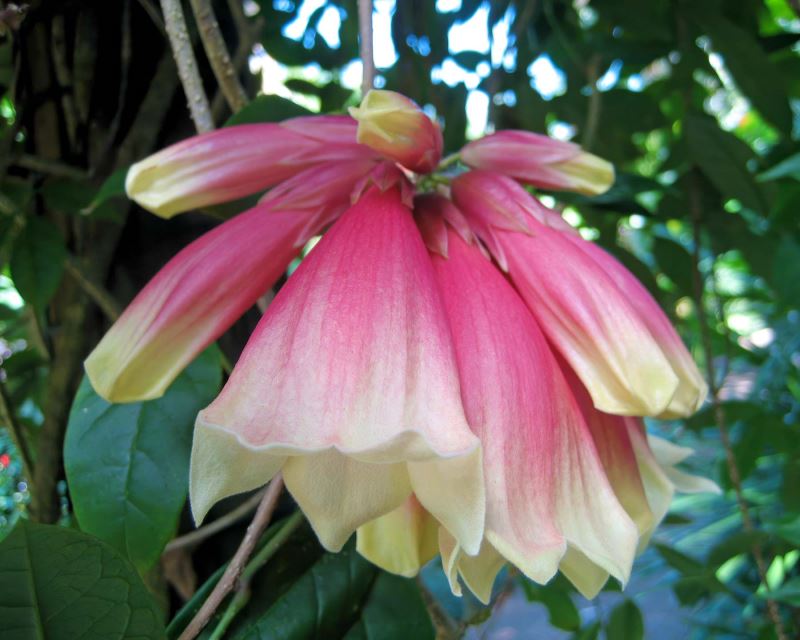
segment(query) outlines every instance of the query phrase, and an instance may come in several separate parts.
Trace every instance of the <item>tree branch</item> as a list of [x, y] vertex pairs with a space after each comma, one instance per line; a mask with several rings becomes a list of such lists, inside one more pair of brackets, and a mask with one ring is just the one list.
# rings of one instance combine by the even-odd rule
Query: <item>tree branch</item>
[[88, 296], [92, 299], [111, 322], [117, 321], [121, 313], [120, 309], [116, 301], [106, 289], [86, 275], [74, 257], [69, 256], [65, 262], [65, 269], [69, 273]]
[[209, 0], [191, 0], [191, 4], [195, 18], [199, 28], [201, 38], [206, 54], [221, 90], [232, 112], [235, 113], [245, 106], [247, 102], [247, 96], [238, 79], [238, 73], [232, 62], [213, 9]]
[[360, 47], [360, 56], [363, 68], [362, 83], [362, 95], [366, 95], [367, 92], [374, 87], [375, 67], [373, 48], [373, 31], [372, 24], [373, 4], [372, 0], [358, 0]]
[[178, 640], [193, 640], [203, 630], [226, 596], [233, 589], [247, 562], [254, 550], [259, 538], [268, 525], [283, 487], [283, 481], [281, 476], [277, 475], [273, 479], [264, 495], [241, 543], [230, 563], [217, 584], [194, 617], [180, 636]]
[[182, 84], [186, 95], [191, 116], [196, 128], [199, 133], [212, 131], [214, 126], [208, 99], [205, 93], [187, 30], [184, 14], [179, 0], [160, 0], [165, 20], [165, 25]]

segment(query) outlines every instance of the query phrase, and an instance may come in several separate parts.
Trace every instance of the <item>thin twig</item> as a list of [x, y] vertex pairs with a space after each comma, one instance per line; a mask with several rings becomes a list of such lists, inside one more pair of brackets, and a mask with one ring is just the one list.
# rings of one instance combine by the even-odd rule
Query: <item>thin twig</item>
[[12, 164], [25, 169], [55, 176], [78, 180], [82, 180], [88, 178], [88, 172], [80, 168], [55, 160], [43, 158], [28, 154], [22, 154], [13, 159]]
[[209, 0], [191, 0], [192, 9], [199, 28], [200, 35], [206, 54], [221, 90], [227, 101], [232, 112], [236, 113], [247, 104], [247, 96], [238, 78], [238, 73], [232, 62], [213, 9]]
[[151, 0], [138, 0], [139, 4], [148, 15], [156, 27], [161, 33], [162, 35], [167, 36], [165, 25], [157, 9]]
[[211, 131], [214, 127], [208, 99], [205, 93], [187, 29], [184, 15], [180, 0], [161, 0], [161, 4], [167, 32], [182, 84], [186, 95], [191, 116], [196, 128], [199, 133]]
[[373, 11], [373, 0], [358, 0], [360, 47], [360, 56], [363, 68], [362, 83], [362, 95], [366, 95], [367, 92], [374, 87], [375, 67], [373, 48], [373, 27], [372, 23]]
[[68, 257], [65, 261], [65, 269], [74, 279], [83, 290], [97, 305], [110, 321], [114, 322], [119, 318], [121, 311], [119, 306], [114, 298], [103, 286], [98, 283], [93, 281], [83, 270], [74, 258]]
[[220, 620], [208, 640], [220, 640], [238, 613], [242, 610], [249, 600], [250, 596], [250, 583], [253, 577], [274, 555], [303, 521], [303, 513], [298, 510], [289, 517], [258, 553], [254, 555], [243, 571], [234, 595], [228, 604]]
[[202, 631], [227, 595], [234, 587], [247, 562], [254, 550], [257, 542], [270, 520], [283, 486], [282, 476], [277, 475], [273, 479], [264, 495], [241, 543], [230, 563], [217, 584], [194, 617], [180, 636], [178, 640], [192, 640]]
[[587, 79], [591, 93], [589, 97], [588, 104], [587, 115], [581, 140], [581, 145], [586, 151], [590, 150], [593, 145], [600, 119], [601, 103], [601, 93], [597, 85], [601, 56], [595, 53], [590, 59], [586, 68], [586, 73]]
[[266, 489], [255, 494], [236, 508], [223, 516], [212, 522], [186, 534], [178, 537], [169, 542], [165, 548], [164, 553], [168, 553], [182, 548], [193, 547], [201, 542], [241, 520], [255, 510], [261, 501]]
[[20, 425], [13, 412], [8, 394], [4, 382], [0, 381], [0, 420], [4, 423], [10, 434], [21, 459], [23, 468], [23, 474], [27, 481], [32, 493], [32, 486], [34, 475], [34, 466], [32, 457]]
[[[697, 178], [696, 174], [691, 174], [689, 189], [689, 209], [692, 220], [694, 236], [692, 258], [692, 272], [694, 301], [697, 310], [711, 403], [716, 424], [725, 453], [727, 468], [741, 516], [744, 531], [750, 533], [756, 530], [744, 494], [741, 473], [733, 451], [728, 430], [726, 415], [719, 393], [724, 380], [717, 380], [711, 334], [705, 314], [703, 303], [703, 279], [699, 267], [702, 236], [702, 217]], [[755, 540], [750, 546], [761, 582], [768, 593], [770, 589], [767, 579], [767, 566], [761, 545]], [[779, 609], [775, 600], [767, 597], [766, 602], [769, 615], [774, 627], [778, 640], [788, 640], [781, 618]]]

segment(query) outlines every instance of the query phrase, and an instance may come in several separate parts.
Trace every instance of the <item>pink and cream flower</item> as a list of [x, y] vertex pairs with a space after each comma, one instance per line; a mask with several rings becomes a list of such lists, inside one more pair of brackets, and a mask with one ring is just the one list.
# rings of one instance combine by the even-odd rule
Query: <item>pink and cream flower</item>
[[[356, 530], [358, 551], [378, 565], [409, 577], [439, 552], [453, 591], [460, 593], [460, 580], [486, 601], [499, 568], [509, 562], [534, 581], [546, 582], [560, 570], [587, 596], [595, 595], [610, 575], [626, 582], [634, 559], [666, 512], [674, 490], [713, 490], [716, 486], [671, 468], [689, 452], [647, 437], [639, 416], [686, 417], [703, 402], [706, 388], [687, 350], [661, 309], [634, 277], [600, 248], [582, 239], [557, 213], [543, 206], [515, 180], [540, 187], [600, 194], [614, 181], [611, 165], [573, 145], [525, 132], [501, 132], [465, 146], [459, 158], [471, 171], [424, 178], [440, 166], [443, 139], [439, 127], [410, 100], [393, 92], [371, 91], [350, 117], [307, 117], [274, 124], [233, 127], [183, 141], [133, 166], [126, 181], [130, 197], [162, 217], [268, 190], [255, 207], [227, 221], [183, 249], [145, 287], [86, 360], [86, 371], [97, 392], [113, 402], [158, 398], [181, 370], [273, 286], [310, 238], [323, 235], [269, 305], [218, 397], [197, 417], [190, 473], [190, 505], [198, 523], [219, 499], [262, 486], [279, 472], [326, 549], [338, 550]], [[439, 192], [423, 193], [433, 183]]]

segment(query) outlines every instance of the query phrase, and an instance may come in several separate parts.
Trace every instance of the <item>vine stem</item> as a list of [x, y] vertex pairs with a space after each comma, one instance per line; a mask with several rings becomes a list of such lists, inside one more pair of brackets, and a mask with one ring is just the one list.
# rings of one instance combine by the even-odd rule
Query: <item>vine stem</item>
[[87, 275], [74, 257], [71, 256], [66, 259], [64, 264], [66, 270], [75, 280], [87, 295], [91, 298], [104, 314], [112, 323], [116, 321], [121, 314], [120, 308], [113, 296], [101, 285]]
[[161, 0], [162, 11], [164, 15], [165, 25], [173, 53], [178, 69], [178, 73], [186, 95], [191, 116], [198, 134], [214, 130], [213, 120], [208, 99], [205, 93], [192, 47], [188, 34], [184, 15], [180, 0]]
[[219, 581], [194, 617], [180, 636], [178, 640], [192, 640], [197, 637], [207, 624], [229, 592], [234, 589], [238, 580], [250, 558], [261, 535], [268, 525], [283, 487], [283, 481], [281, 475], [276, 475], [270, 483], [260, 502], [255, 514], [240, 545]]
[[208, 640], [220, 640], [238, 613], [248, 603], [250, 596], [250, 582], [252, 578], [274, 555], [303, 521], [303, 513], [298, 510], [289, 517], [275, 534], [251, 560], [243, 570], [234, 595], [225, 610], [219, 622]]
[[[743, 490], [742, 477], [732, 448], [725, 411], [719, 393], [723, 381], [717, 381], [711, 334], [709, 328], [703, 305], [703, 280], [699, 265], [702, 230], [702, 216], [696, 175], [692, 174], [690, 178], [689, 193], [689, 207], [693, 228], [692, 274], [694, 300], [698, 315], [702, 345], [706, 364], [706, 370], [710, 396], [715, 422], [718, 429], [725, 454], [726, 464], [745, 532], [751, 533], [756, 530]], [[766, 606], [778, 640], [788, 640], [780, 615], [778, 605], [774, 599], [766, 598]], [[761, 582], [769, 593], [770, 589], [767, 579], [767, 566], [761, 545], [755, 540], [751, 548]]]
[[164, 554], [180, 549], [188, 547], [193, 547], [206, 539], [236, 523], [244, 518], [257, 508], [264, 496], [266, 489], [257, 493], [248, 499], [236, 508], [219, 518], [210, 523], [174, 539], [167, 544], [164, 550]]
[[192, 9], [199, 28], [200, 36], [208, 59], [220, 88], [232, 112], [236, 113], [247, 104], [247, 96], [238, 78], [237, 71], [233, 64], [211, 4], [210, 0], [191, 0]]
[[362, 95], [366, 95], [367, 92], [374, 87], [375, 67], [373, 47], [373, 28], [372, 24], [373, 6], [373, 0], [358, 0], [359, 29], [360, 41], [360, 56], [363, 68], [362, 83]]

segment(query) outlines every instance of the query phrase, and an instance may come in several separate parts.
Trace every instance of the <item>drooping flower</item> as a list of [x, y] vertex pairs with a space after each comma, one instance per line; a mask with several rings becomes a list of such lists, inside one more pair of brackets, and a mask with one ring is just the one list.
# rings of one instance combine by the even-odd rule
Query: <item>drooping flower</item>
[[372, 188], [332, 226], [292, 275], [267, 310], [218, 398], [198, 416], [192, 454], [190, 494], [193, 511], [198, 522], [220, 498], [260, 486], [281, 470], [287, 486], [327, 548], [338, 550], [357, 527], [396, 508], [411, 494], [451, 532], [468, 553], [476, 553], [483, 534], [484, 496], [480, 444], [467, 425], [459, 397], [458, 377], [448, 326], [425, 247], [397, 187], [384, 192]]
[[[636, 529], [620, 505], [604, 473], [592, 436], [543, 336], [519, 295], [469, 238], [465, 239], [445, 220], [459, 220], [452, 204], [440, 197], [420, 198], [415, 211], [419, 219], [438, 219], [439, 230], [426, 221], [426, 238], [454, 341], [464, 407], [469, 424], [483, 446], [484, 473], [487, 489], [487, 509], [484, 546], [478, 559], [464, 559], [462, 576], [480, 597], [488, 595], [495, 575], [485, 569], [508, 560], [534, 581], [547, 582], [556, 572], [567, 547], [575, 547], [624, 582], [628, 576], [637, 540]], [[459, 545], [450, 545], [454, 571], [463, 565]], [[478, 565], [482, 571], [469, 570]]]
[[[275, 283], [306, 242], [349, 205], [354, 185], [376, 166], [373, 160], [361, 159], [306, 170], [268, 195], [258, 206], [223, 223], [184, 248], [142, 290], [87, 358], [85, 368], [95, 390], [110, 402], [129, 402], [159, 397], [189, 362], [222, 334]], [[308, 185], [309, 179], [319, 186], [319, 191], [297, 190], [295, 184]]]
[[683, 416], [694, 412], [706, 396], [706, 387], [682, 342], [658, 306], [628, 272], [612, 258], [575, 234], [560, 228], [563, 223], [556, 213], [548, 210], [511, 179], [485, 171], [472, 171], [455, 178], [452, 187], [454, 200], [500, 265], [508, 274], [547, 336], [587, 387], [597, 409], [618, 415]]
[[361, 160], [376, 156], [370, 149], [356, 142], [356, 123], [350, 118], [339, 116], [299, 117], [282, 123], [266, 123], [234, 126], [195, 136], [166, 148], [133, 165], [127, 173], [126, 190], [129, 196], [143, 207], [164, 218], [192, 209], [239, 198], [261, 191], [297, 174], [308, 167], [347, 160]]
[[402, 95], [395, 92], [382, 90], [370, 90], [359, 107], [350, 109], [350, 113], [358, 122], [357, 138], [359, 142], [370, 147], [385, 157], [395, 161], [412, 171], [419, 173], [428, 173], [436, 167], [441, 157], [443, 142], [441, 130], [413, 101]]
[[544, 135], [519, 130], [508, 130], [494, 133], [469, 143], [462, 150], [460, 156], [464, 163], [473, 168], [489, 170], [503, 174], [540, 188], [571, 191], [588, 195], [596, 195], [607, 191], [614, 181], [614, 168], [610, 163], [594, 155], [584, 151], [577, 144], [556, 140]]

